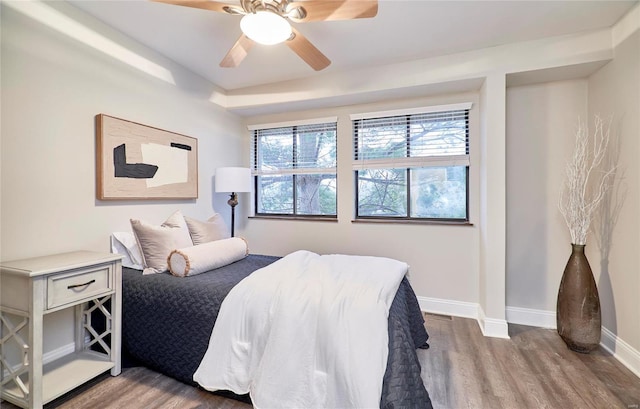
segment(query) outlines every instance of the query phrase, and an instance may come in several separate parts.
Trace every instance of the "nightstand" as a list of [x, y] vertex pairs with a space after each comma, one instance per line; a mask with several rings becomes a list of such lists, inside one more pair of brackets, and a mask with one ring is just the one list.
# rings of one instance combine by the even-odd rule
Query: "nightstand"
[[[121, 316], [122, 272], [120, 255], [85, 251], [67, 253], [0, 263], [0, 387], [2, 399], [24, 408], [38, 408], [100, 374], [110, 370], [113, 377], [121, 373]], [[43, 321], [44, 315], [67, 308], [74, 309], [74, 329], [75, 351], [43, 366]]]

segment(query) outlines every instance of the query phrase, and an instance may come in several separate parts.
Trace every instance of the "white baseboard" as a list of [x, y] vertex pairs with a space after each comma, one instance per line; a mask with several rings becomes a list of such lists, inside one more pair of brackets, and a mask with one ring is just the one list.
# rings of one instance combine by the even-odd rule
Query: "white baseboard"
[[456, 301], [418, 296], [417, 298], [422, 311], [436, 314], [457, 316], [459, 317], [472, 318], [477, 319], [478, 315], [478, 308], [477, 304], [465, 302]]
[[640, 377], [640, 352], [618, 337], [606, 328], [602, 326], [602, 336], [600, 345], [609, 352], [620, 362], [630, 370], [637, 376]]
[[[75, 352], [75, 343], [74, 342], [64, 345], [58, 348], [43, 354], [43, 365], [45, 365], [56, 360], [74, 352]], [[9, 376], [9, 372], [6, 368], [3, 372], [4, 372], [4, 378], [7, 378]], [[13, 366], [12, 370], [17, 370], [21, 364], [18, 364]]]
[[46, 364], [63, 357], [74, 352], [75, 352], [75, 343], [71, 343], [63, 346], [43, 354], [43, 365], [47, 365]]
[[497, 338], [510, 339], [510, 337], [508, 334], [508, 325], [506, 320], [503, 319], [487, 318], [482, 308], [479, 305], [478, 312], [478, 322], [484, 336]]
[[516, 324], [532, 326], [552, 329], [556, 329], [556, 315], [555, 311], [549, 311], [515, 307], [506, 307], [506, 314], [507, 322]]
[[507, 321], [498, 319], [487, 318], [478, 304], [473, 303], [417, 296], [421, 310], [426, 312], [475, 319], [478, 323], [484, 336], [503, 338], [509, 339]]

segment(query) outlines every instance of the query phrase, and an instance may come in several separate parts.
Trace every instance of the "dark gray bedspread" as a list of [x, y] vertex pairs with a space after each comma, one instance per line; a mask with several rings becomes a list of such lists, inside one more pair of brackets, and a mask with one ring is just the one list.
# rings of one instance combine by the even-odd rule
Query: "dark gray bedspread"
[[[256, 255], [251, 255], [233, 264], [209, 272], [186, 278], [174, 277], [168, 274], [142, 275], [141, 271], [123, 268], [123, 351], [126, 356], [150, 368], [188, 384], [196, 385], [192, 377], [206, 351], [213, 326], [223, 300], [232, 287], [252, 272], [275, 261], [279, 257]], [[408, 281], [404, 278], [390, 309], [389, 322], [389, 358], [383, 382], [381, 408], [431, 408], [431, 402], [420, 376], [420, 366], [415, 349], [425, 345], [428, 337], [416, 297]]]

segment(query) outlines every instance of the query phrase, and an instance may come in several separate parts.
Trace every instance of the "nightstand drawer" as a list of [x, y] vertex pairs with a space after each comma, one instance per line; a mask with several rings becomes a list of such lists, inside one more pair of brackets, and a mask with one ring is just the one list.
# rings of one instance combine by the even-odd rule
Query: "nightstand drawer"
[[76, 302], [85, 299], [89, 300], [103, 293], [108, 293], [113, 290], [113, 269], [109, 266], [103, 266], [101, 267], [77, 271], [70, 273], [51, 276], [47, 278], [47, 299], [46, 303], [47, 309], [55, 308], [67, 304]]

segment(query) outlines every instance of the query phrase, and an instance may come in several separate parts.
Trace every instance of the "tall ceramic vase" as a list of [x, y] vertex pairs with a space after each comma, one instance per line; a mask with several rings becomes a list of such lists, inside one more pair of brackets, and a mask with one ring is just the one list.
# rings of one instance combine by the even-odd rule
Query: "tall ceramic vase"
[[601, 312], [598, 292], [591, 268], [585, 254], [585, 245], [572, 244], [572, 252], [565, 268], [559, 289], [557, 303], [557, 331], [569, 348], [574, 351], [582, 353], [587, 353], [599, 347], [601, 335]]

